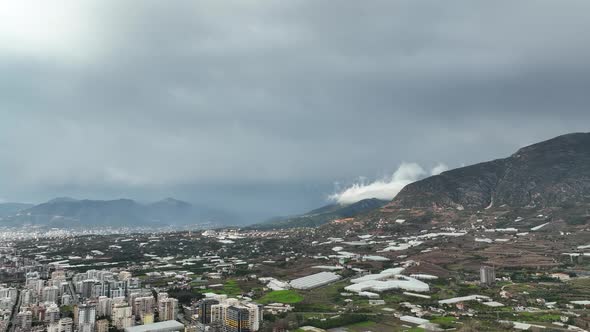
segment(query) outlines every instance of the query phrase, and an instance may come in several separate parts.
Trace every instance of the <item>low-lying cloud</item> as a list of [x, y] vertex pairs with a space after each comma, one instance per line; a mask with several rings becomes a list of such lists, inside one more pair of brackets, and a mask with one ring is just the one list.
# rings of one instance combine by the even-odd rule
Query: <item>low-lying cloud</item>
[[[390, 178], [378, 180], [370, 183], [361, 182], [354, 184], [346, 189], [330, 196], [330, 200], [336, 201], [341, 204], [351, 204], [359, 201], [365, 199], [375, 198], [385, 200], [391, 200], [407, 185], [420, 179], [429, 174], [418, 163], [407, 163], [403, 162]], [[440, 163], [430, 170], [430, 175], [437, 175], [444, 171], [448, 170], [448, 166], [442, 163]]]
[[437, 175], [448, 170], [449, 168], [446, 164], [442, 163], [440, 163], [433, 167], [430, 173], [432, 176]]

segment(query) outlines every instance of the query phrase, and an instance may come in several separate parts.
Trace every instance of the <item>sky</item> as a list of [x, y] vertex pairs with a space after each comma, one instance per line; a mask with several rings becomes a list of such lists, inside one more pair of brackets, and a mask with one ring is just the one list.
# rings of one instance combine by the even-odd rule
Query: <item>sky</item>
[[487, 1], [342, 1], [320, 0], [256, 1], [50, 0], [2, 0], [0, 4], [0, 201], [41, 202], [57, 196], [100, 199], [126, 197], [147, 201], [169, 196], [235, 211], [250, 220], [300, 212], [332, 202], [348, 203], [372, 195], [390, 200], [403, 185], [450, 168], [507, 156], [522, 146], [570, 132], [589, 131], [590, 79], [590, 2], [583, 0]]

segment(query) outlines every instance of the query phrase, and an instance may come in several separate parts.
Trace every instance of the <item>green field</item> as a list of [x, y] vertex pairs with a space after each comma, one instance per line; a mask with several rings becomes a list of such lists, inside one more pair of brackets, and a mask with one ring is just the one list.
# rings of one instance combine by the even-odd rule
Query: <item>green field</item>
[[224, 285], [223, 283], [223, 287], [219, 288], [211, 289], [213, 288], [198, 289], [199, 294], [200, 293], [208, 293], [223, 294], [234, 297], [242, 294], [243, 291], [235, 280], [228, 280]]
[[265, 295], [258, 301], [263, 304], [272, 303], [279, 303], [292, 304], [301, 302], [305, 298], [298, 293], [292, 290], [281, 290], [277, 291], [273, 291]]
[[433, 319], [429, 320], [433, 323], [438, 324], [448, 324], [453, 323], [456, 319], [455, 317], [449, 316], [440, 316], [442, 317], [437, 317]]
[[242, 291], [239, 286], [237, 282], [234, 280], [229, 280], [224, 284], [223, 289], [223, 293], [226, 294], [230, 296], [234, 296], [241, 295]]

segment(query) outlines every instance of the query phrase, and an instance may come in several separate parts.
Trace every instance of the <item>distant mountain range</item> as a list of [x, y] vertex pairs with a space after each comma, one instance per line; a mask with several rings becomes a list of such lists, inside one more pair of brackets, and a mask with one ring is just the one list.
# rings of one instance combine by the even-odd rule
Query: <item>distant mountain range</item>
[[0, 218], [3, 217], [13, 215], [19, 212], [20, 211], [27, 209], [34, 206], [34, 204], [20, 203], [13, 203], [10, 202], [6, 203], [0, 203]]
[[102, 200], [79, 200], [67, 197], [60, 197], [38, 205], [33, 205], [14, 203], [8, 203], [0, 204], [0, 226], [11, 226], [34, 225], [52, 227], [62, 227], [66, 228], [111, 226], [116, 227], [129, 226], [133, 227], [146, 226], [180, 226], [200, 224], [210, 224], [219, 226], [235, 222], [235, 217], [228, 213], [202, 206], [198, 206], [171, 198], [167, 198], [157, 202], [148, 204], [142, 204], [130, 199]]
[[415, 208], [419, 207], [436, 208], [482, 209], [505, 205], [512, 207], [548, 207], [570, 202], [590, 201], [590, 133], [574, 133], [561, 136], [522, 148], [509, 157], [451, 170], [407, 185], [402, 190], [387, 207], [392, 208]]
[[301, 227], [316, 227], [332, 221], [338, 219], [353, 217], [363, 213], [377, 209], [387, 204], [388, 201], [373, 198], [363, 200], [349, 205], [335, 204], [331, 204], [308, 212], [304, 214], [286, 217], [276, 217], [262, 223], [251, 226], [251, 228], [260, 229], [279, 229]]

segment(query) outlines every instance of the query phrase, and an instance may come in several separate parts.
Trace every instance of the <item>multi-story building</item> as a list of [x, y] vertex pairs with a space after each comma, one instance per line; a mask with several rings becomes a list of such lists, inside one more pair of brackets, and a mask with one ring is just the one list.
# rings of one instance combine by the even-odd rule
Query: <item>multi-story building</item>
[[[26, 306], [32, 304], [35, 300], [35, 296], [32, 290], [28, 289], [24, 289], [21, 293], [21, 305]], [[0, 298], [2, 298], [1, 294], [0, 293]]]
[[242, 307], [229, 306], [226, 311], [225, 319], [223, 323], [225, 332], [249, 332], [250, 321], [249, 318], [249, 313], [247, 309]]
[[145, 325], [149, 324], [154, 323], [154, 314], [152, 313], [147, 313], [143, 315], [141, 319], [142, 324]]
[[46, 309], [45, 303], [37, 303], [39, 304], [32, 305], [27, 308], [21, 306], [21, 311], [24, 310], [30, 310], [32, 313], [34, 321], [35, 320], [41, 321], [45, 321], [45, 317]]
[[91, 304], [83, 304], [78, 307], [78, 332], [94, 332], [96, 315], [96, 306]]
[[123, 296], [126, 296], [127, 290], [127, 281], [112, 280], [110, 281], [109, 282], [109, 287], [110, 295], [109, 295], [111, 298]]
[[127, 271], [120, 271], [118, 275], [118, 280], [126, 280], [132, 277], [132, 273]]
[[101, 296], [98, 298], [97, 309], [97, 316], [100, 317], [109, 317], [112, 315], [112, 311], [113, 299], [110, 298], [106, 296]]
[[86, 280], [82, 281], [80, 292], [80, 296], [83, 298], [88, 299], [92, 298], [94, 295], [94, 290], [95, 280], [87, 279], [89, 280]]
[[60, 285], [54, 285], [59, 287], [59, 294], [62, 296], [68, 293], [69, 291], [69, 282], [63, 281], [58, 284]]
[[54, 303], [53, 303], [48, 307], [46, 308], [45, 317], [45, 322], [49, 323], [50, 325], [58, 322], [60, 318], [60, 311], [58, 306]]
[[[204, 311], [198, 307], [198, 322], [205, 325], [219, 324], [224, 332], [254, 332], [260, 330], [260, 324], [263, 318], [262, 313], [262, 306], [252, 303], [232, 298], [227, 298], [224, 296], [218, 296], [199, 301], [199, 306], [205, 307], [210, 306], [210, 313], [208, 308]], [[206, 300], [215, 300], [219, 302], [218, 304], [207, 301], [210, 304], [205, 304]], [[206, 317], [210, 314], [210, 318]]]
[[47, 328], [47, 332], [60, 332], [59, 328], [60, 328], [59, 322], [57, 322], [49, 324]]
[[141, 287], [141, 279], [134, 277], [126, 279], [128, 289], [137, 289]]
[[172, 320], [176, 320], [176, 314], [178, 307], [178, 300], [174, 298], [168, 298], [159, 299], [158, 303], [158, 307], [159, 317], [160, 321]]
[[93, 292], [93, 297], [98, 297], [106, 295], [110, 294], [109, 293], [109, 284], [107, 283], [102, 282], [98, 282], [94, 284], [92, 294]]
[[128, 289], [128, 295], [127, 293], [128, 300], [128, 304], [129, 302], [132, 306], [135, 302], [136, 297], [137, 298], [144, 297], [152, 297], [153, 299], [153, 295], [151, 291], [147, 289]]
[[130, 327], [134, 325], [134, 318], [132, 314], [132, 308], [125, 302], [121, 303], [113, 304], [112, 315], [112, 323], [117, 329], [122, 330], [126, 328]]
[[30, 331], [32, 326], [32, 322], [33, 314], [31, 311], [22, 311], [17, 314], [16, 319], [15, 326], [17, 330], [22, 331]]
[[101, 320], [96, 321], [96, 332], [108, 332], [109, 328], [109, 321], [105, 319], [101, 319]]
[[48, 332], [72, 332], [72, 327], [73, 323], [72, 319], [68, 317], [69, 318], [63, 318], [56, 322], [50, 323], [47, 329]]
[[30, 289], [34, 291], [36, 295], [41, 295], [41, 292], [45, 284], [44, 280], [43, 280], [36, 278], [31, 278], [26, 280], [26, 288]]
[[58, 302], [59, 294], [59, 288], [56, 286], [47, 286], [42, 289], [42, 301], [47, 302], [51, 302], [56, 303]]
[[18, 293], [17, 289], [15, 288], [8, 288], [0, 287], [0, 298], [10, 298], [12, 302], [13, 301], [17, 301], [16, 300]]
[[51, 275], [51, 279], [56, 280], [56, 279], [60, 279], [64, 280], [66, 279], [66, 275], [65, 270], [61, 269], [63, 270], [57, 270], [52, 272]]
[[118, 287], [120, 288], [112, 288], [111, 287], [109, 296], [112, 298], [120, 297], [124, 297], [125, 295], [125, 288], [122, 288]]
[[67, 294], [63, 294], [61, 298], [61, 305], [65, 305], [66, 306], [72, 304], [72, 299], [71, 295]]
[[481, 266], [480, 269], [480, 282], [485, 285], [491, 285], [495, 283], [496, 276], [495, 275], [495, 271], [494, 267], [486, 266]]
[[260, 328], [261, 323], [263, 320], [263, 306], [261, 305], [256, 304], [252, 303], [244, 303], [243, 306], [247, 308], [249, 313], [250, 329], [250, 331], [258, 331]]
[[72, 318], [68, 317], [66, 317], [59, 320], [59, 324], [60, 328], [59, 332], [72, 332], [73, 328], [73, 322]]
[[197, 303], [197, 321], [203, 324], [210, 324], [211, 322], [211, 307], [220, 303], [217, 299], [209, 298], [205, 298]]
[[144, 315], [149, 314], [154, 314], [155, 300], [153, 296], [148, 296], [146, 297], [138, 297], [133, 300], [133, 315], [138, 318], [143, 319]]

